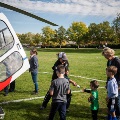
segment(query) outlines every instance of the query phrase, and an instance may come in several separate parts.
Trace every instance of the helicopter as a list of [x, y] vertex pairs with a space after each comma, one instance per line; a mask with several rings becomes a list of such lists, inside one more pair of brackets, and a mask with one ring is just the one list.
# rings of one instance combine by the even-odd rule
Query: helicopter
[[[27, 70], [29, 69], [30, 65], [29, 66], [29, 61], [22, 46], [22, 45], [19, 40], [12, 26], [6, 16], [2, 13], [0, 13], [0, 91], [2, 90], [8, 85], [22, 74]], [[45, 19], [28, 12], [10, 5], [0, 2], [0, 7], [3, 7], [17, 12], [28, 16], [40, 21], [54, 26], [58, 26], [58, 25]], [[7, 74], [8, 73], [10, 74]]]

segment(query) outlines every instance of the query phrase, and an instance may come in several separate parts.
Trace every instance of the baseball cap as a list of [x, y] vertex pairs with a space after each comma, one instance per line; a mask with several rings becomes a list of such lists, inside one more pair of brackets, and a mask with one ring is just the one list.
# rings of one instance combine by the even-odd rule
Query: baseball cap
[[62, 60], [68, 60], [66, 54], [64, 52], [62, 55]]
[[65, 52], [61, 52], [58, 54], [58, 58], [61, 58], [63, 60], [68, 60]]

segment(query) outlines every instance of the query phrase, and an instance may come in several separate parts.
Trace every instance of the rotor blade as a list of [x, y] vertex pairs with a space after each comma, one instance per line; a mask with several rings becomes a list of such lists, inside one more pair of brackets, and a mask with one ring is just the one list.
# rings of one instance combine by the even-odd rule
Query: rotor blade
[[34, 18], [38, 20], [46, 23], [54, 26], [58, 26], [58, 25], [49, 21], [35, 15], [23, 10], [12, 6], [4, 3], [0, 2], [0, 6], [6, 8], [20, 13], [28, 16]]

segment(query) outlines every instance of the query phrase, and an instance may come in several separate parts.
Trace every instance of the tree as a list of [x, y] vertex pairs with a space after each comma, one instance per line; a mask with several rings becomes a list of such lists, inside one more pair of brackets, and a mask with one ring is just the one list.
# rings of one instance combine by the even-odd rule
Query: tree
[[42, 35], [38, 33], [36, 34], [35, 34], [33, 38], [34, 38], [34, 42], [36, 45], [37, 47], [42, 40]]
[[26, 38], [26, 34], [17, 34], [17, 35], [19, 39], [22, 44], [26, 44], [27, 43]]
[[42, 31], [42, 43], [46, 48], [47, 45], [51, 45], [52, 43], [52, 39], [53, 39], [56, 32], [54, 31], [56, 30], [52, 30], [49, 26], [47, 26], [43, 28]]
[[34, 34], [30, 32], [29, 32], [24, 35], [26, 36], [25, 39], [26, 43], [30, 45], [28, 46], [35, 46], [34, 39], [33, 40]]
[[89, 41], [94, 42], [92, 41], [97, 41], [98, 38], [97, 37], [98, 32], [97, 27], [98, 29], [97, 24], [93, 23], [91, 23], [88, 27], [89, 39]]
[[60, 50], [63, 43], [64, 44], [66, 41], [66, 29], [62, 26], [57, 29], [59, 30], [55, 30], [56, 32], [54, 39], [54, 41], [58, 43], [60, 46]]
[[79, 49], [80, 44], [84, 44], [84, 35], [88, 32], [88, 28], [87, 28], [86, 24], [85, 24], [82, 22], [73, 22], [71, 26], [68, 28], [67, 33], [69, 37], [70, 41], [72, 41], [76, 42], [76, 43], [78, 46]]
[[109, 22], [107, 21], [99, 24], [91, 23], [88, 28], [89, 34], [89, 40], [98, 44], [101, 44], [101, 42], [105, 42], [112, 41], [112, 40], [114, 33], [111, 27]]
[[120, 43], [120, 13], [118, 14], [117, 15], [117, 16], [114, 20], [112, 24], [112, 27], [115, 33], [115, 37], [117, 42]]

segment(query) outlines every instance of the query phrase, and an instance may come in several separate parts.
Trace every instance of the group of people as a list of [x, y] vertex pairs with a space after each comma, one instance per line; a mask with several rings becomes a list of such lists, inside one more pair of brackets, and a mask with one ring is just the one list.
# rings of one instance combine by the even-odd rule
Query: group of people
[[[102, 52], [102, 55], [108, 60], [107, 63], [106, 73], [107, 77], [106, 85], [105, 87], [107, 92], [106, 101], [108, 110], [108, 114], [106, 118], [106, 120], [120, 120], [120, 57], [119, 59], [116, 55], [115, 57], [115, 51], [112, 49], [108, 47], [105, 47]], [[97, 113], [98, 115], [99, 106], [98, 97], [98, 93], [97, 89], [99, 86], [98, 81], [94, 80], [90, 82], [90, 86], [91, 90], [85, 89], [83, 89], [83, 92], [86, 92], [91, 94], [89, 98], [88, 99], [88, 100], [91, 104], [92, 119], [94, 120], [98, 120]]]
[[[115, 57], [115, 51], [112, 49], [108, 47], [105, 47], [102, 52], [102, 55], [108, 60], [107, 63], [106, 72], [107, 78], [106, 85], [105, 87], [107, 92], [106, 101], [108, 110], [108, 114], [106, 118], [106, 120], [120, 120], [120, 57], [119, 59], [116, 55]], [[94, 80], [90, 82], [90, 86], [91, 90], [83, 89], [83, 92], [86, 92], [91, 93], [90, 97], [88, 99], [89, 102], [91, 102], [91, 108], [92, 116], [93, 120], [97, 120], [98, 118], [97, 116], [99, 108], [98, 96], [98, 92], [97, 89], [99, 86], [98, 81]]]
[[[71, 95], [70, 85], [68, 84], [72, 83], [74, 85], [72, 86], [77, 86], [76, 82], [68, 78], [69, 70], [69, 63], [66, 54], [67, 53], [61, 52], [57, 54], [58, 59], [57, 60], [54, 64], [52, 68], [53, 72], [53, 74], [51, 80], [51, 84], [48, 91], [47, 92], [45, 96], [41, 107], [39, 108], [42, 110], [46, 108], [49, 101], [52, 95], [52, 99], [51, 110], [49, 116], [49, 120], [53, 120], [54, 116], [57, 111], [59, 111], [60, 118], [61, 120], [65, 120], [66, 118], [66, 108], [68, 112], [69, 111], [68, 109], [70, 105], [72, 93]], [[38, 92], [38, 85], [37, 81], [38, 65], [39, 67], [38, 62], [37, 53], [36, 49], [32, 49], [30, 52], [30, 58], [29, 63], [30, 61], [30, 67], [29, 72], [30, 70], [31, 74], [35, 88], [34, 94], [37, 94]]]
[[[42, 110], [46, 108], [49, 101], [52, 96], [52, 100], [51, 109], [49, 115], [49, 120], [53, 120], [56, 112], [58, 111], [60, 116], [60, 120], [66, 120], [66, 112], [67, 112], [70, 105], [71, 99], [72, 93], [71, 95], [70, 83], [74, 84], [73, 85], [73, 86], [77, 86], [77, 83], [69, 78], [68, 76], [69, 72], [69, 64], [68, 59], [65, 52], [61, 52], [57, 54], [58, 59], [52, 67], [53, 73], [51, 80], [51, 84], [45, 96], [42, 104], [40, 108]], [[105, 47], [102, 52], [102, 55], [108, 60], [107, 63], [106, 73], [107, 77], [106, 86], [107, 95], [106, 100], [108, 109], [108, 113], [107, 120], [120, 120], [120, 60], [119, 58], [115, 56], [115, 52], [113, 49], [106, 47]], [[97, 89], [99, 86], [99, 85], [98, 81], [94, 80], [90, 82], [90, 86], [91, 90], [85, 89], [83, 89], [83, 92], [87, 92], [90, 93], [90, 97], [88, 99], [89, 102], [91, 102], [91, 106], [92, 118], [93, 120], [97, 120], [98, 118], [97, 116], [99, 108], [98, 96], [98, 92]], [[38, 94], [38, 80], [37, 82], [38, 69], [39, 65], [38, 64], [37, 51], [35, 48], [30, 51], [30, 60], [29, 58], [30, 67], [29, 71], [31, 74], [32, 79], [35, 87], [35, 89], [33, 92], [33, 94]], [[13, 83], [14, 88], [15, 87], [15, 83]], [[8, 91], [8, 88], [6, 88], [3, 90], [7, 89]]]
[[[65, 120], [66, 118], [66, 110], [67, 112], [70, 105], [71, 99], [71, 92], [70, 85], [68, 84], [72, 83], [75, 86], [77, 86], [77, 83], [69, 78], [68, 79], [69, 67], [69, 63], [66, 54], [67, 53], [61, 52], [57, 54], [58, 59], [57, 60], [55, 63], [52, 68], [53, 72], [52, 78], [51, 80], [51, 84], [45, 96], [42, 104], [40, 108], [42, 110], [46, 108], [49, 101], [52, 96], [52, 101], [51, 108], [49, 116], [49, 120], [53, 120], [56, 112], [58, 111], [60, 116], [60, 120]], [[102, 55], [108, 60], [107, 63], [106, 73], [107, 77], [106, 86], [107, 95], [106, 99], [108, 110], [107, 120], [120, 120], [120, 60], [119, 58], [115, 56], [115, 51], [112, 49], [108, 47], [105, 47], [102, 52]], [[89, 102], [91, 102], [91, 106], [92, 118], [93, 120], [97, 120], [98, 118], [97, 116], [99, 108], [98, 96], [98, 92], [97, 89], [99, 86], [99, 85], [98, 81], [94, 80], [90, 82], [90, 86], [91, 90], [83, 89], [83, 92], [87, 92], [91, 94], [89, 98], [88, 99]], [[35, 87], [35, 89], [34, 93], [37, 94], [38, 92], [37, 76], [38, 68], [37, 50], [33, 50], [29, 53], [31, 53], [30, 62], [30, 70], [31, 74]]]
[[107, 75], [107, 80], [106, 84], [107, 94], [106, 100], [108, 109], [108, 115], [107, 119], [110, 120], [118, 120], [116, 119], [120, 120], [120, 58], [116, 56], [115, 55], [115, 51], [112, 49], [108, 47], [105, 47], [103, 50], [102, 55], [108, 60], [107, 63], [106, 73]]

